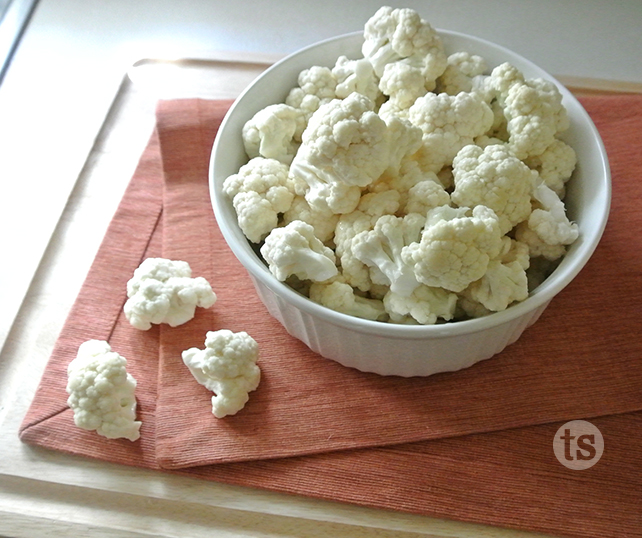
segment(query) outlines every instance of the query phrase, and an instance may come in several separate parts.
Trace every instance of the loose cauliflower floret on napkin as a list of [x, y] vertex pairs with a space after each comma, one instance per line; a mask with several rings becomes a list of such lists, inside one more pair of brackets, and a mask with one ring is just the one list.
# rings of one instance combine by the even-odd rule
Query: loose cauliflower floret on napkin
[[67, 371], [68, 379], [66, 390], [69, 395], [67, 402], [74, 414], [74, 423], [80, 428], [87, 430], [94, 430], [100, 435], [110, 439], [124, 438], [135, 442], [140, 436], [140, 429], [142, 422], [136, 420], [136, 401], [135, 396], [136, 380], [126, 370], [127, 360], [112, 349], [107, 342], [99, 340], [89, 340], [79, 346], [76, 358], [69, 363]]
[[215, 304], [217, 297], [208, 281], [202, 277], [191, 278], [192, 272], [188, 263], [184, 261], [159, 258], [146, 258], [134, 272], [133, 277], [127, 282], [127, 293], [128, 299], [124, 306], [124, 312], [131, 325], [140, 330], [149, 330], [152, 324], [166, 323], [173, 327], [183, 324], [193, 318], [197, 307], [209, 308]]
[[183, 351], [182, 356], [183, 361], [197, 381], [215, 394], [212, 398], [212, 412], [216, 418], [220, 418], [235, 414], [241, 410], [249, 400], [249, 393], [257, 389], [260, 381], [260, 369], [257, 363], [259, 356], [259, 347], [257, 342], [247, 333], [243, 331], [235, 333], [229, 330], [224, 329], [216, 331], [209, 331], [206, 336], [204, 349], [193, 348]]

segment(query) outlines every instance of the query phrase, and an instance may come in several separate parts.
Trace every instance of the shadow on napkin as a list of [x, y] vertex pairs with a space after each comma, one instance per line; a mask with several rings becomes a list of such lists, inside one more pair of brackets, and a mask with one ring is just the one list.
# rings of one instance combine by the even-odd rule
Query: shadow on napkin
[[[603, 135], [611, 161], [614, 193], [611, 218], [602, 243], [581, 275], [553, 301], [537, 323], [501, 354], [464, 371], [415, 379], [388, 378], [353, 371], [316, 355], [286, 333], [260, 303], [245, 272], [225, 245], [212, 214], [207, 185], [207, 166], [213, 137], [229, 102], [177, 101], [159, 103], [158, 125], [63, 330], [20, 432], [27, 443], [127, 464], [177, 470], [195, 476], [382, 507], [525, 528], [556, 531], [584, 517], [585, 537], [616, 513], [620, 522], [640, 521], [632, 506], [640, 500], [640, 465], [626, 465], [624, 440], [640, 428], [639, 413], [598, 419], [612, 433], [606, 447], [622, 445], [619, 452], [606, 450], [612, 459], [578, 475], [561, 467], [552, 454], [552, 438], [559, 424], [546, 423], [642, 410], [642, 375], [639, 340], [635, 338], [640, 298], [640, 214], [636, 206], [642, 192], [638, 178], [642, 157], [629, 149], [633, 137], [640, 137], [642, 99], [589, 97], [583, 100]], [[138, 380], [137, 396], [143, 425], [141, 441], [107, 440], [75, 428], [65, 401], [66, 367], [82, 340], [104, 338], [129, 360], [129, 370]], [[187, 260], [196, 274], [209, 279], [220, 298], [212, 310], [199, 310], [195, 319], [180, 328], [156, 327], [144, 333], [131, 328], [122, 314], [125, 284], [142, 258], [159, 255]], [[180, 350], [202, 345], [207, 329], [247, 330], [260, 344], [263, 379], [243, 411], [219, 421], [211, 415], [210, 393], [194, 382], [180, 359]], [[615, 513], [601, 509], [604, 499], [587, 502], [577, 496], [587, 485], [615, 496], [620, 503]], [[579, 517], [567, 515], [555, 501], [571, 503]], [[557, 493], [544, 499], [553, 487]]]

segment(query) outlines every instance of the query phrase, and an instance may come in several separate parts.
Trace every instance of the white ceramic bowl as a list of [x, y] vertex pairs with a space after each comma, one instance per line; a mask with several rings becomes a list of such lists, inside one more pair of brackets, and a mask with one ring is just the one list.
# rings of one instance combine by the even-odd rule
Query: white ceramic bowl
[[247, 161], [241, 138], [241, 126], [259, 110], [270, 104], [283, 102], [289, 90], [296, 85], [299, 72], [313, 65], [332, 67], [340, 55], [356, 58], [361, 57], [362, 33], [347, 34], [312, 45], [289, 56], [269, 68], [251, 84], [233, 104], [220, 127], [212, 152], [210, 167], [210, 189], [215, 216], [224, 237], [233, 252], [249, 273], [259, 296], [271, 314], [280, 321], [289, 333], [323, 356], [359, 370], [383, 375], [422, 376], [465, 368], [493, 356], [518, 339], [526, 328], [535, 322], [549, 303], [580, 271], [592, 254], [602, 235], [608, 216], [611, 195], [610, 170], [601, 138], [587, 113], [571, 93], [543, 70], [515, 53], [484, 40], [458, 33], [439, 30], [447, 52], [468, 51], [482, 56], [491, 68], [508, 60], [528, 77], [544, 77], [558, 84], [572, 124], [562, 138], [577, 151], [578, 165], [568, 185], [565, 201], [570, 219], [579, 223], [580, 235], [555, 271], [521, 303], [510, 306], [507, 310], [476, 319], [430, 326], [408, 326], [369, 321], [339, 313], [317, 304], [277, 280], [252, 248], [239, 228], [233, 207], [221, 190], [224, 179], [235, 172]]

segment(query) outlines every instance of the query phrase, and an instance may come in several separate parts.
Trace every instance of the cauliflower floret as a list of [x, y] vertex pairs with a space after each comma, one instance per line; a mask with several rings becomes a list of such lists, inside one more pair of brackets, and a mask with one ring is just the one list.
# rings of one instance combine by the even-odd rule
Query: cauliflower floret
[[288, 105], [301, 112], [300, 123], [295, 135], [295, 140], [300, 140], [303, 131], [311, 116], [320, 106], [329, 102], [337, 97], [335, 92], [337, 81], [331, 69], [327, 67], [317, 66], [313, 66], [302, 71], [298, 77], [298, 86], [290, 90], [285, 100], [285, 104]]
[[511, 263], [516, 262], [525, 270], [529, 270], [531, 256], [529, 247], [526, 243], [513, 239], [508, 236], [502, 238], [504, 244], [500, 253], [499, 258], [502, 263]]
[[173, 327], [186, 323], [194, 317], [196, 307], [209, 308], [215, 304], [217, 297], [208, 281], [202, 277], [191, 278], [192, 270], [187, 262], [170, 260], [162, 258], [146, 258], [134, 272], [133, 276], [127, 283], [127, 300], [124, 306], [124, 312], [131, 325], [140, 330], [149, 330], [152, 324], [166, 323]]
[[414, 65], [408, 61], [402, 60], [385, 66], [384, 70], [379, 83], [379, 88], [384, 95], [389, 96], [389, 100], [382, 105], [384, 111], [384, 115], [390, 116], [392, 111], [402, 111], [408, 109], [420, 97], [424, 96], [434, 85], [434, 81], [427, 82], [426, 78], [420, 66]]
[[520, 70], [508, 62], [504, 62], [493, 69], [490, 75], [486, 80], [486, 85], [489, 93], [488, 96], [491, 97], [505, 95], [512, 86], [516, 84], [523, 84], [525, 81], [524, 77]]
[[387, 172], [398, 175], [404, 163], [412, 158], [419, 150], [422, 146], [423, 135], [421, 129], [413, 125], [408, 121], [398, 117], [393, 117], [385, 119], [388, 130], [389, 148]]
[[431, 325], [436, 323], [440, 318], [446, 321], [452, 320], [454, 316], [458, 298], [457, 294], [438, 288], [430, 287], [422, 284], [415, 288], [411, 294], [407, 296], [396, 293], [391, 290], [384, 296], [383, 303], [386, 311], [390, 317], [390, 321], [394, 323]]
[[570, 178], [577, 164], [577, 156], [575, 151], [572, 147], [561, 140], [555, 139], [546, 149], [542, 154], [527, 158], [524, 162], [531, 168], [536, 170], [544, 183], [556, 193], [560, 199], [564, 199], [566, 183]]
[[566, 246], [561, 244], [556, 244], [552, 245], [545, 242], [538, 236], [538, 234], [529, 227], [528, 221], [524, 221], [515, 227], [515, 239], [529, 246], [530, 257], [534, 257], [542, 258], [550, 262], [558, 260], [566, 254]]
[[342, 215], [337, 223], [334, 239], [336, 255], [339, 259], [343, 276], [350, 285], [364, 292], [369, 291], [372, 286], [368, 267], [354, 256], [352, 249], [352, 240], [358, 233], [372, 229], [378, 218], [386, 214], [394, 214], [399, 208], [400, 193], [395, 190], [385, 190], [377, 193], [367, 193], [362, 197], [356, 210], [348, 214]]
[[212, 398], [212, 412], [216, 418], [220, 418], [235, 414], [242, 409], [249, 400], [249, 392], [253, 391], [258, 387], [260, 380], [260, 369], [257, 363], [259, 356], [259, 347], [256, 341], [247, 333], [243, 331], [236, 333], [226, 329], [206, 332], [205, 349], [191, 348], [182, 352], [182, 359], [198, 383], [216, 394]]
[[454, 95], [429, 93], [418, 99], [410, 108], [408, 117], [409, 121], [423, 130], [423, 146], [421, 150], [423, 157], [419, 159], [424, 169], [437, 173], [445, 166], [451, 165], [454, 157], [465, 146], [473, 143], [474, 139], [488, 131], [493, 122], [494, 116], [489, 106], [477, 94], [461, 93]]
[[452, 53], [447, 59], [447, 67], [437, 81], [436, 93], [446, 93], [450, 95], [455, 95], [461, 92], [470, 92], [480, 87], [476, 82], [475, 78], [482, 75], [488, 68], [486, 61], [483, 57], [463, 51]]
[[380, 102], [383, 97], [378, 85], [379, 81], [374, 71], [372, 64], [365, 58], [360, 58], [352, 60], [344, 56], [339, 56], [332, 70], [332, 73], [337, 82], [335, 91], [336, 97], [342, 99], [355, 92], [364, 95], [374, 102]]
[[134, 441], [140, 437], [140, 429], [142, 422], [136, 420], [136, 401], [135, 396], [136, 380], [126, 370], [127, 360], [116, 352], [112, 351], [110, 346], [106, 341], [90, 340], [80, 344], [76, 357], [69, 364], [67, 369], [68, 379], [66, 389], [69, 396], [67, 402], [74, 414], [74, 423], [80, 428], [87, 430], [94, 430], [100, 435], [110, 439], [123, 438]]
[[243, 125], [242, 137], [246, 153], [250, 159], [261, 156], [270, 159], [275, 159], [285, 164], [290, 164], [299, 145], [294, 138], [301, 124], [301, 111], [285, 104], [273, 104], [262, 109]]
[[327, 243], [333, 239], [335, 228], [338, 222], [340, 216], [327, 209], [321, 209], [317, 207], [310, 206], [303, 196], [296, 196], [290, 208], [283, 215], [283, 224], [287, 225], [291, 222], [297, 220], [305, 222], [313, 226], [315, 235], [324, 243]]
[[451, 200], [450, 195], [444, 188], [435, 173], [429, 173], [425, 175], [426, 178], [412, 186], [409, 190], [403, 210], [404, 214], [417, 213], [426, 216], [431, 209], [441, 206], [449, 205]]
[[432, 287], [440, 287], [453, 292], [461, 292], [472, 282], [480, 278], [486, 273], [490, 260], [498, 255], [502, 247], [502, 235], [498, 218], [491, 209], [481, 205], [474, 208], [471, 216], [469, 208], [454, 208], [447, 206], [441, 206], [430, 211], [427, 216], [426, 223], [419, 242], [414, 242], [402, 249], [402, 261], [413, 268], [418, 281]]
[[289, 209], [294, 199], [294, 185], [289, 176], [289, 167], [278, 160], [261, 157], [256, 157], [241, 167], [237, 173], [226, 178], [223, 184], [223, 192], [231, 199], [237, 215], [239, 226], [249, 240], [254, 243], [259, 243], [278, 224], [279, 214], [283, 213]]
[[343, 100], [336, 99], [322, 106], [312, 116], [303, 134], [302, 143], [290, 167], [290, 175], [293, 179], [297, 194], [304, 195], [309, 204], [323, 209], [328, 208], [335, 213], [350, 213], [357, 206], [362, 189], [378, 178], [388, 166], [389, 138], [387, 125], [373, 110], [374, 103], [362, 94], [352, 93]]
[[404, 217], [396, 217], [392, 215], [382, 215], [376, 222], [372, 230], [360, 232], [353, 238], [351, 248], [353, 255], [371, 269], [371, 279], [373, 283], [388, 285], [393, 293], [407, 297], [420, 285], [415, 275], [412, 265], [408, 265], [402, 258], [401, 254], [404, 247], [414, 242], [419, 241], [426, 218], [419, 214], [412, 213]]
[[550, 245], [570, 245], [577, 239], [579, 232], [577, 224], [570, 222], [567, 217], [564, 203], [553, 190], [540, 181], [533, 191], [533, 198], [538, 202], [540, 207], [534, 208], [528, 219], [528, 227], [536, 233], [541, 240]]
[[483, 148], [473, 145], [463, 147], [453, 161], [453, 172], [455, 188], [451, 195], [452, 202], [460, 206], [472, 207], [483, 205], [492, 209], [499, 218], [502, 233], [506, 234], [517, 224], [528, 218], [531, 211], [531, 194], [538, 174], [527, 167], [524, 163], [515, 157], [505, 145], [490, 145]]
[[502, 311], [515, 301], [521, 301], [527, 298], [529, 290], [528, 279], [526, 271], [530, 265], [529, 250], [528, 246], [524, 243], [512, 240], [504, 236], [504, 249], [497, 258], [490, 261], [487, 271], [482, 278], [470, 284], [464, 293], [470, 300], [478, 302], [490, 311]]
[[380, 105], [378, 110], [378, 114], [383, 120], [387, 121], [393, 118], [396, 118], [408, 120], [409, 108], [402, 108], [399, 104], [397, 100], [392, 99], [388, 99]]
[[538, 78], [526, 80], [521, 72], [511, 64], [505, 63], [493, 69], [489, 78], [489, 86], [494, 92], [507, 123], [508, 141], [511, 149], [519, 159], [524, 159], [542, 154], [558, 135], [569, 127], [568, 113], [562, 103], [562, 96], [555, 84], [549, 81]]
[[373, 183], [366, 189], [370, 193], [380, 193], [391, 190], [397, 192], [399, 196], [399, 207], [402, 208], [406, 205], [410, 189], [415, 185], [427, 178], [432, 178], [429, 174], [422, 171], [418, 162], [412, 159], [404, 159], [398, 171], [388, 169]]
[[326, 246], [315, 236], [313, 227], [309, 224], [302, 221], [295, 220], [283, 227], [275, 228], [266, 238], [260, 251], [270, 270], [278, 280], [284, 281], [293, 274], [303, 280], [324, 281], [336, 275], [338, 270], [335, 264], [335, 255], [331, 248]]
[[345, 282], [339, 276], [330, 282], [318, 283], [314, 283], [310, 286], [309, 295], [310, 299], [322, 305], [342, 313], [355, 316], [361, 318], [375, 321], [380, 320], [384, 320], [387, 316], [382, 300], [362, 297], [355, 294], [354, 288]]
[[423, 74], [426, 86], [429, 90], [433, 89], [435, 80], [441, 75], [446, 67], [447, 59], [441, 40], [434, 28], [415, 11], [408, 8], [397, 9], [387, 6], [382, 6], [366, 23], [364, 29], [364, 42], [362, 48], [363, 56], [370, 60], [377, 75], [382, 76], [387, 65], [394, 62], [405, 61], [419, 67]]

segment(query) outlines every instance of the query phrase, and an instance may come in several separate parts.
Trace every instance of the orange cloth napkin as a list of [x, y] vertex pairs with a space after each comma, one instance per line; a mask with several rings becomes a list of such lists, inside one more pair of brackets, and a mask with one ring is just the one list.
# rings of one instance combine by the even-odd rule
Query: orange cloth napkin
[[[642, 402], [641, 346], [636, 335], [640, 298], [640, 213], [636, 206], [642, 192], [637, 176], [642, 169], [642, 157], [630, 149], [641, 140], [642, 98], [626, 97], [585, 97], [584, 102], [603, 135], [611, 161], [614, 189], [612, 216], [601, 244], [582, 274], [556, 298], [537, 323], [504, 352], [467, 370], [420, 379], [389, 378], [352, 371], [313, 353], [285, 332], [259, 301], [246, 274], [225, 245], [212, 214], [207, 185], [207, 166], [213, 138], [229, 102], [190, 100], [159, 103], [156, 130], [125, 195], [61, 335], [20, 432], [23, 441], [82, 455], [146, 467], [171, 469], [205, 478], [394, 509], [577, 536], [608, 536], [642, 528], [639, 511], [642, 483], [639, 458], [630, 453], [630, 439], [640, 436]], [[129, 370], [139, 382], [137, 392], [142, 438], [139, 442], [111, 441], [75, 428], [65, 401], [66, 366], [83, 340], [103, 338], [129, 360]], [[143, 258], [157, 255], [189, 261], [196, 275], [208, 277], [220, 299], [212, 310], [199, 310], [195, 319], [180, 328], [157, 327], [145, 332], [134, 330], [122, 316], [126, 281]], [[211, 415], [210, 393], [193, 380], [183, 364], [179, 352], [193, 346], [202, 347], [207, 329], [247, 330], [260, 344], [262, 381], [244, 410], [220, 421]], [[588, 471], [568, 471], [553, 456], [552, 441], [560, 421], [615, 415], [594, 420], [604, 433], [607, 448], [601, 461]]]

